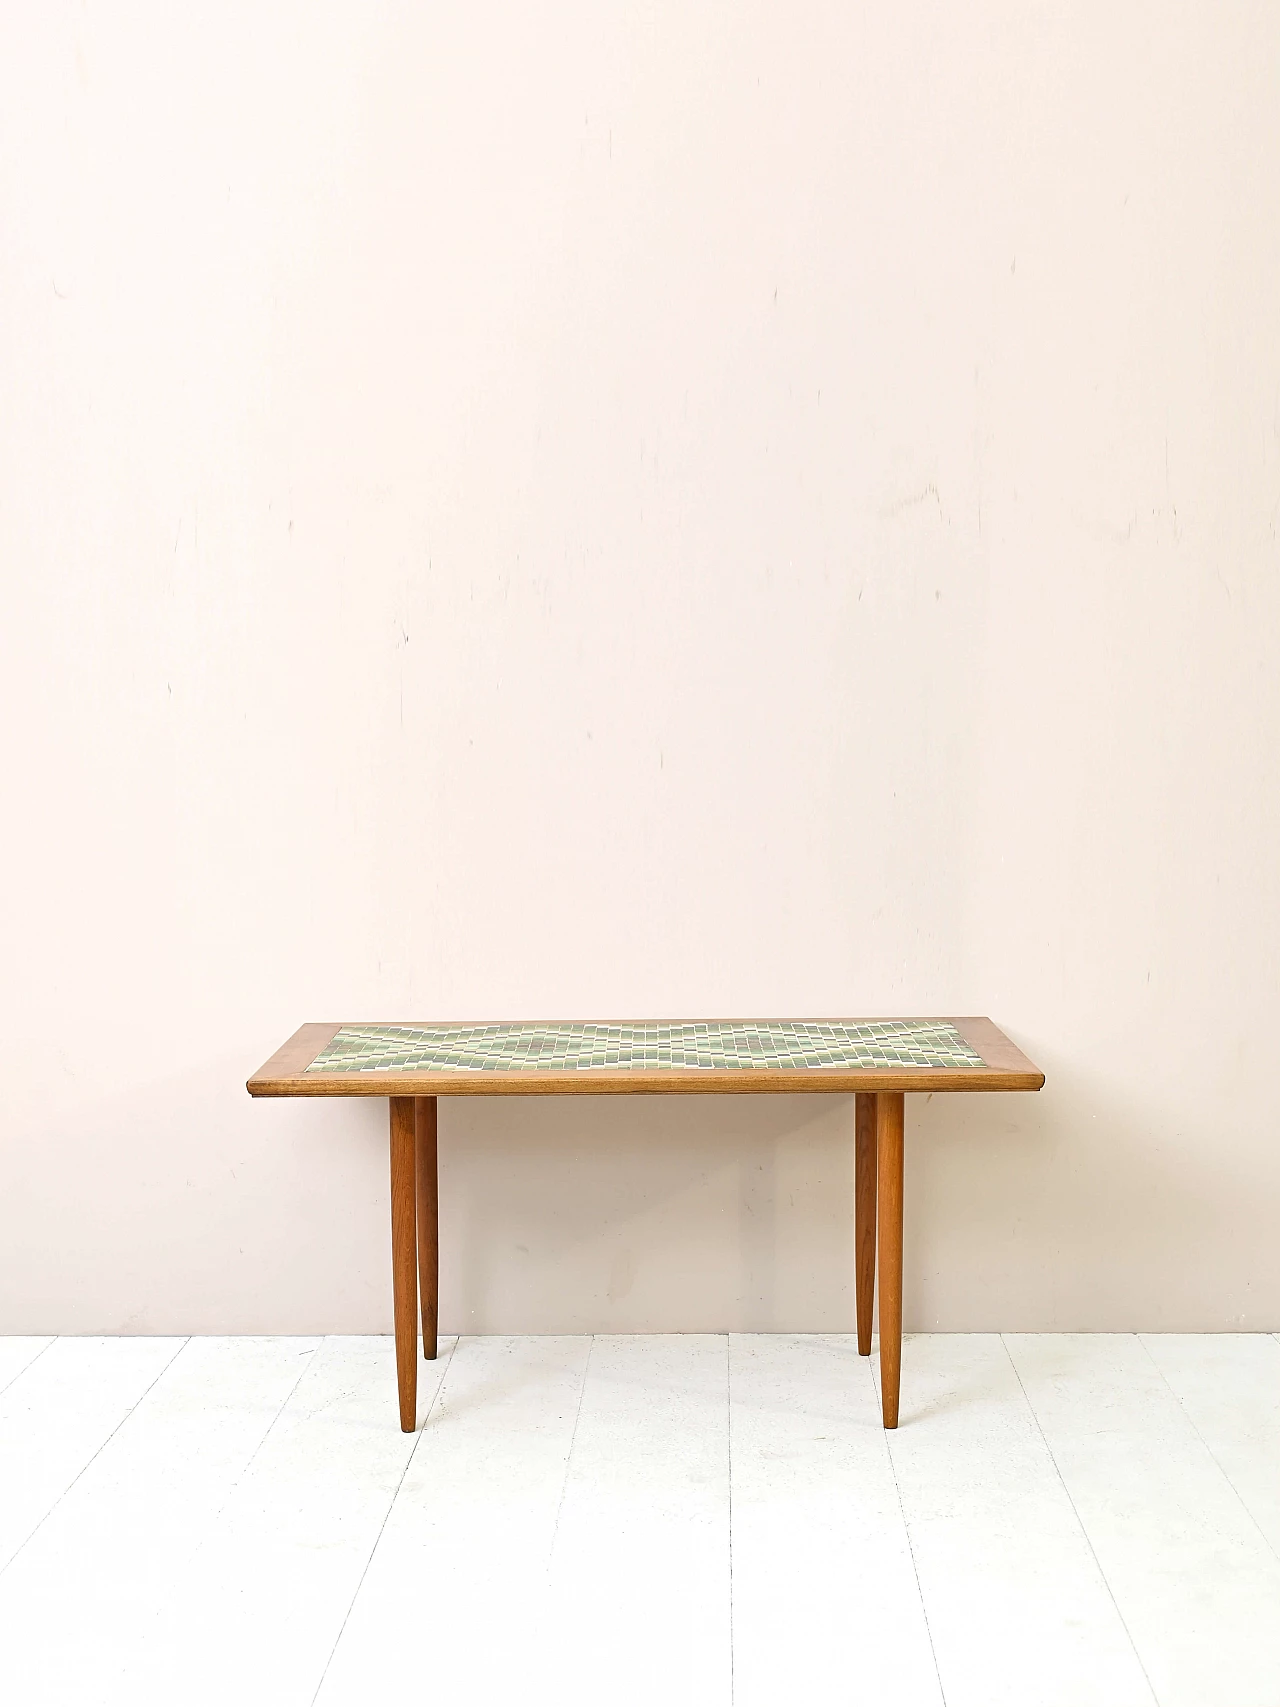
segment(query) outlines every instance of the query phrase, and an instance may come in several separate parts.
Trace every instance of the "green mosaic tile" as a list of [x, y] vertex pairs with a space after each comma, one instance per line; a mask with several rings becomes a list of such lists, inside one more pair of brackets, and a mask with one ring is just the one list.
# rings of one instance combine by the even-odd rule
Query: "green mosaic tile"
[[951, 1025], [941, 1022], [891, 1021], [864, 1023], [763, 1021], [759, 1022], [654, 1022], [614, 1025], [577, 1023], [343, 1027], [308, 1068], [307, 1072], [349, 1073], [398, 1071], [457, 1072], [625, 1071], [771, 1069], [981, 1068], [983, 1061]]

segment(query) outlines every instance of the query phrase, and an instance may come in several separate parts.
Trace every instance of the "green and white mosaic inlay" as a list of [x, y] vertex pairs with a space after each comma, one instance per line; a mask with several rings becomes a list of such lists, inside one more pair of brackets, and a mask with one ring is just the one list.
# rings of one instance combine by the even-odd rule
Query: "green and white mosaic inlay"
[[982, 1067], [983, 1061], [952, 1025], [943, 1022], [887, 1021], [858, 1024], [834, 1022], [654, 1022], [627, 1024], [501, 1024], [343, 1027], [310, 1065], [307, 1072], [351, 1073], [396, 1071], [461, 1072], [618, 1071], [796, 1069], [959, 1068]]

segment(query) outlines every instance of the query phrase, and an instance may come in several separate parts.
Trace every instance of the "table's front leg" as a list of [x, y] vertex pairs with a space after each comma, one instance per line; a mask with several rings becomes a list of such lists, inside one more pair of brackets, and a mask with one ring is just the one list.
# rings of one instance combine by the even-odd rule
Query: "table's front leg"
[[877, 1096], [878, 1245], [878, 1314], [882, 1412], [884, 1428], [896, 1428], [898, 1421], [901, 1359], [904, 1142], [904, 1094], [880, 1092]]
[[402, 1431], [413, 1432], [416, 1425], [417, 1369], [417, 1272], [415, 1179], [416, 1120], [415, 1099], [406, 1097], [390, 1098], [390, 1154], [394, 1324], [400, 1420]]

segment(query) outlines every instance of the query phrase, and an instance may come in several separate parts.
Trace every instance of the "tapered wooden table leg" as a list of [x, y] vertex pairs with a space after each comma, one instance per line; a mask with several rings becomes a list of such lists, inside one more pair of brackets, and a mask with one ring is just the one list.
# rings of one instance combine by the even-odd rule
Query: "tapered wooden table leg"
[[417, 1259], [415, 1229], [415, 1099], [395, 1096], [390, 1099], [390, 1160], [394, 1322], [400, 1419], [402, 1432], [413, 1432], [416, 1425], [417, 1353]]
[[878, 1232], [879, 1260], [878, 1284], [879, 1348], [883, 1424], [887, 1430], [898, 1425], [901, 1353], [904, 1136], [904, 1094], [882, 1092], [877, 1094]]
[[875, 1093], [857, 1093], [855, 1101], [855, 1252], [857, 1341], [860, 1355], [869, 1356], [871, 1351], [876, 1250], [877, 1138], [877, 1099]]
[[416, 1098], [416, 1178], [417, 1260], [421, 1307], [423, 1354], [430, 1361], [437, 1357], [439, 1248], [438, 1241], [437, 1100], [434, 1096]]

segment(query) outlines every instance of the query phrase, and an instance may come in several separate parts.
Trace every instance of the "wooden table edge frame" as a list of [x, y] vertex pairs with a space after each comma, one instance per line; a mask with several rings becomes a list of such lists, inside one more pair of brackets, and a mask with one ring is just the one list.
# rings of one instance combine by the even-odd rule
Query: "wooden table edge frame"
[[950, 1019], [983, 1060], [983, 1068], [863, 1070], [780, 1069], [692, 1070], [629, 1074], [582, 1070], [571, 1087], [569, 1072], [512, 1073], [476, 1073], [477, 1084], [459, 1074], [379, 1073], [303, 1075], [342, 1025], [305, 1024], [246, 1084], [253, 1096], [360, 1095], [389, 1096], [393, 1305], [400, 1424], [404, 1433], [416, 1430], [419, 1307], [424, 1358], [437, 1355], [439, 1270], [437, 1125], [440, 1094], [636, 1094], [733, 1092], [854, 1095], [854, 1231], [857, 1346], [861, 1356], [871, 1355], [873, 1306], [878, 1314], [882, 1420], [886, 1430], [898, 1427], [901, 1367], [905, 1132], [905, 1094], [909, 1091], [1039, 1090], [1045, 1077], [988, 1019]]

